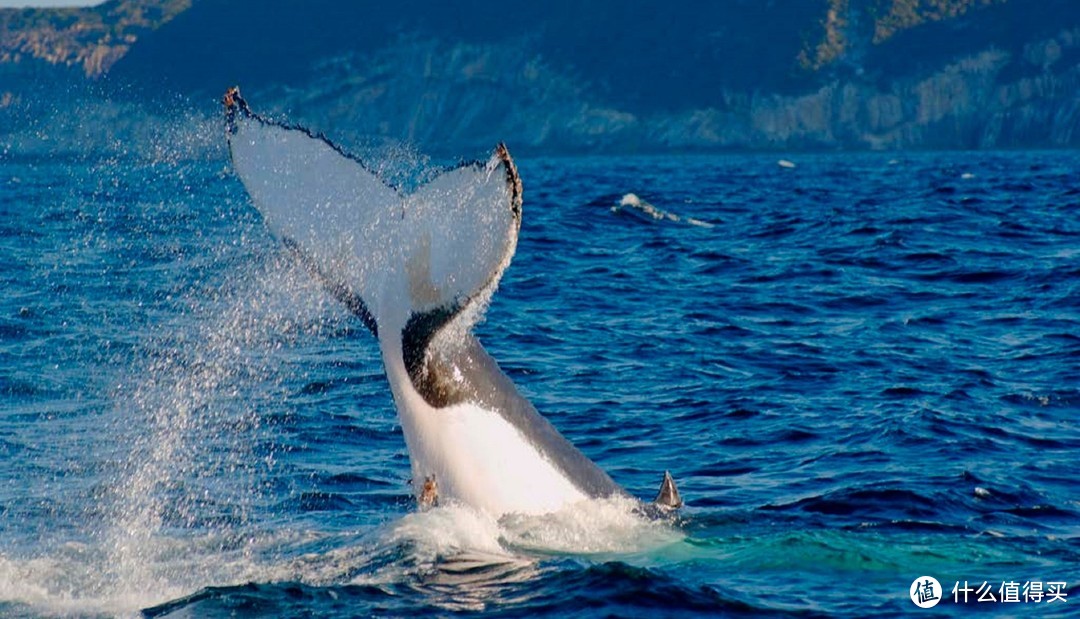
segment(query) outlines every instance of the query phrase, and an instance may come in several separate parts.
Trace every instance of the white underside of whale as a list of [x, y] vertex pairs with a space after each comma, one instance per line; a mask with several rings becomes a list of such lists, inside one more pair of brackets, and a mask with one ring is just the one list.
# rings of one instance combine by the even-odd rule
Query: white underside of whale
[[459, 502], [496, 516], [508, 513], [538, 514], [556, 511], [589, 498], [546, 458], [517, 429], [498, 414], [475, 403], [467, 402], [435, 410], [413, 389], [403, 366], [392, 357], [383, 357], [409, 451], [414, 482], [433, 475], [437, 482], [440, 499]]

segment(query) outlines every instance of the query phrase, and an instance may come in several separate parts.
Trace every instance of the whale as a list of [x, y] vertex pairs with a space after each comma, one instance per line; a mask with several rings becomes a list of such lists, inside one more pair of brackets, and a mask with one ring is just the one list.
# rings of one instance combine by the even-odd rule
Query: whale
[[413, 493], [422, 508], [453, 502], [493, 515], [551, 513], [583, 500], [630, 497], [626, 490], [564, 437], [517, 389], [473, 333], [516, 250], [522, 215], [523, 191], [518, 169], [505, 144], [498, 144], [486, 160], [465, 163], [444, 171], [410, 192], [390, 185], [366, 164], [320, 134], [256, 114], [234, 86], [224, 96], [226, 136], [233, 169], [271, 232], [333, 297], [345, 305], [376, 338], [409, 455]]

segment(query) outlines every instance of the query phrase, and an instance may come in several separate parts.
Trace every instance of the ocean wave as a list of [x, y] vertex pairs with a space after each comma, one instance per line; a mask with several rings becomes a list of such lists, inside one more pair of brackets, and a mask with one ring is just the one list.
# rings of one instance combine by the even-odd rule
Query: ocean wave
[[633, 193], [624, 194], [616, 206], [610, 207], [613, 213], [630, 215], [640, 220], [653, 222], [664, 221], [676, 223], [682, 223], [705, 228], [713, 228], [715, 224], [699, 219], [677, 215], [673, 213], [659, 209], [650, 203], [643, 200]]

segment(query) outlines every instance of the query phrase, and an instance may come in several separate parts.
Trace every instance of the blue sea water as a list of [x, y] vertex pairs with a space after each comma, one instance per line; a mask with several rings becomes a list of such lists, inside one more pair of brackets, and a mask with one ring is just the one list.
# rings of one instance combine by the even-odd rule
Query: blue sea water
[[[8, 152], [0, 164], [0, 616], [299, 617], [432, 616], [840, 616], [994, 613], [1069, 616], [1080, 606], [1080, 153], [1068, 152], [796, 155], [783, 167], [774, 155], [521, 159], [525, 218], [517, 254], [477, 332], [504, 370], [562, 432], [636, 496], [651, 499], [665, 470], [674, 474], [687, 505], [676, 522], [651, 522], [600, 506], [547, 518], [491, 520], [451, 507], [419, 513], [410, 495], [407, 454], [374, 339], [272, 240], [223, 156], [31, 158]], [[954, 602], [952, 585], [966, 582], [999, 598], [1006, 583], [1060, 583], [1066, 602]], [[913, 580], [926, 574], [942, 581], [944, 601], [933, 611], [919, 610], [908, 597]], [[616, 205], [631, 191], [671, 218]], [[385, 168], [416, 168], [408, 159]]]

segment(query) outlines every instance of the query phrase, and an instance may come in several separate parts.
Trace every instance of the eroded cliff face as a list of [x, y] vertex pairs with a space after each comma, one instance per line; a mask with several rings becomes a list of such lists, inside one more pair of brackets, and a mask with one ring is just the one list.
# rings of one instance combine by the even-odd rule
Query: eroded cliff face
[[[221, 89], [238, 81], [259, 107], [353, 144], [406, 141], [432, 152], [481, 152], [502, 139], [521, 152], [631, 152], [734, 149], [849, 149], [1080, 147], [1080, 9], [1069, 0], [1045, 0], [1027, 4], [1007, 0], [737, 0], [694, 12], [674, 1], [666, 12], [702, 22], [681, 22], [680, 40], [666, 40], [662, 30], [622, 14], [617, 31], [597, 31], [619, 3], [601, 1], [590, 7], [589, 24], [568, 26], [580, 9], [562, 5], [545, 12], [528, 3], [507, 2], [537, 23], [508, 25], [505, 32], [470, 22], [468, 1], [425, 20], [399, 15], [404, 9], [371, 3], [379, 20], [352, 23], [364, 6], [317, 0], [302, 10], [285, 0], [265, 0], [284, 12], [262, 11], [248, 20], [249, 0], [163, 0], [115, 0], [91, 11], [32, 12], [0, 12], [0, 125], [5, 143], [34, 142], [31, 128], [75, 98], [86, 123], [115, 116], [115, 105], [124, 105], [127, 127], [133, 101], [180, 101], [181, 114], [215, 118], [215, 103]], [[89, 90], [75, 82], [106, 76]], [[39, 86], [50, 79], [68, 85], [59, 89]], [[155, 102], [153, 119], [170, 115]], [[32, 96], [19, 83], [40, 83]], [[300, 19], [310, 21], [299, 31], [288, 22]], [[50, 62], [59, 72], [46, 80]], [[414, 11], [425, 1], [408, 0]]]
[[[747, 148], [806, 149], [1002, 148], [1007, 147], [1080, 147], [1080, 28], [1028, 44], [1019, 55], [994, 47], [960, 58], [930, 73], [899, 78], [879, 85], [857, 78], [832, 80], [810, 92], [797, 95], [724, 91], [717, 105], [676, 111], [641, 113], [620, 104], [617, 98], [598, 102], [588, 84], [551, 66], [525, 46], [448, 44], [430, 40], [408, 40], [374, 55], [337, 58], [315, 68], [316, 78], [298, 87], [258, 93], [277, 111], [333, 134], [406, 140], [422, 144], [456, 144], [480, 149], [502, 138], [538, 150], [701, 150]], [[400, 71], [401, 66], [422, 67], [422, 71]]]
[[[886, 149], [909, 148], [984, 148], [1029, 146], [1080, 147], [1080, 29], [1073, 28], [1049, 38], [1027, 44], [1019, 55], [992, 47], [958, 59], [931, 73], [898, 78], [881, 87], [860, 80], [834, 81], [810, 93], [793, 97], [762, 95], [752, 97], [741, 106], [750, 126], [748, 140], [783, 146], [805, 146]], [[704, 110], [699, 115], [730, 116], [730, 112]]]

